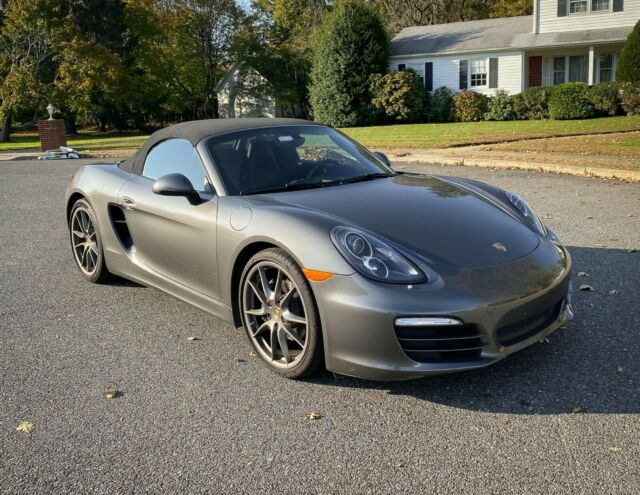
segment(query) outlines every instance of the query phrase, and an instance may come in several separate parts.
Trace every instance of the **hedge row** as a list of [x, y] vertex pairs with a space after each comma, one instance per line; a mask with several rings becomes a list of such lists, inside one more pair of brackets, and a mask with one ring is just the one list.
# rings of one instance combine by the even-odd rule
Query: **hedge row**
[[602, 83], [590, 87], [583, 83], [568, 83], [553, 87], [532, 87], [517, 95], [510, 95], [500, 90], [492, 97], [468, 90], [457, 93], [446, 87], [437, 88], [431, 95], [425, 94], [419, 77], [411, 71], [374, 76], [371, 83], [372, 101], [379, 122], [413, 122], [426, 121], [437, 122], [493, 120], [497, 121], [554, 119], [558, 120], [579, 119], [627, 114], [640, 116], [640, 85], [629, 83]]

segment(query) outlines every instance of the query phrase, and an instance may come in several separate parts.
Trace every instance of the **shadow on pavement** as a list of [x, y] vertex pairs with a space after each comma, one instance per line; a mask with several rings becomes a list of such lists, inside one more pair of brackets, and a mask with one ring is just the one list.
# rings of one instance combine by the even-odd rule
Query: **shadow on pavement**
[[[569, 247], [573, 260], [573, 275], [575, 318], [566, 328], [557, 330], [549, 339], [510, 356], [496, 365], [480, 370], [403, 382], [380, 383], [326, 375], [316, 381], [321, 384], [356, 388], [387, 390], [390, 395], [404, 395], [452, 407], [484, 412], [516, 414], [565, 414], [569, 413], [632, 414], [640, 413], [640, 253], [625, 250], [578, 247]], [[593, 285], [594, 292], [583, 292], [578, 289], [581, 284]], [[579, 271], [587, 274], [578, 276]]]

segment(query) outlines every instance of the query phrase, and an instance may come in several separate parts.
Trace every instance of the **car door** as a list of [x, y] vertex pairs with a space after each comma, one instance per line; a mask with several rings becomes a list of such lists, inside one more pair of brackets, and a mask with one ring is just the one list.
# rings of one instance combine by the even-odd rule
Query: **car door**
[[[189, 141], [181, 139], [170, 139], [157, 144], [147, 155], [141, 175], [128, 182], [120, 191], [120, 202], [125, 211], [126, 220], [133, 240], [135, 261], [149, 270], [215, 299], [220, 297], [216, 256], [216, 225], [218, 198], [212, 188], [205, 168], [197, 152]], [[171, 173], [180, 173], [188, 178], [202, 199], [202, 203], [193, 206], [185, 197], [160, 196], [152, 191], [152, 185], [156, 179]]]

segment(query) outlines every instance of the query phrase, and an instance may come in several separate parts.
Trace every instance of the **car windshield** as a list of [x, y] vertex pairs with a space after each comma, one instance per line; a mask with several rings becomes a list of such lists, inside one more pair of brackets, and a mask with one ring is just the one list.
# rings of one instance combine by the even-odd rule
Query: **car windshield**
[[243, 195], [333, 186], [342, 184], [387, 177], [394, 175], [393, 171], [372, 154], [334, 129], [328, 127], [308, 125], [304, 126], [289, 126], [254, 129], [210, 137], [206, 145], [229, 195]]

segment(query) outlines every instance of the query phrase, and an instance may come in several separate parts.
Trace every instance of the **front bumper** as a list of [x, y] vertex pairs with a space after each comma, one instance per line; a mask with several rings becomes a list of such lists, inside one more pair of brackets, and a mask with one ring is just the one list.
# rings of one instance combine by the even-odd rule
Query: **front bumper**
[[[400, 380], [485, 367], [542, 339], [573, 318], [570, 291], [571, 260], [566, 248], [544, 241], [535, 251], [516, 261], [484, 269], [442, 271], [441, 275], [431, 278], [430, 283], [413, 286], [375, 283], [359, 275], [333, 277], [324, 282], [313, 284], [322, 322], [327, 369], [336, 373], [374, 380]], [[473, 352], [416, 353], [407, 348], [407, 341], [394, 325], [397, 318], [442, 317], [455, 318], [477, 333]], [[451, 345], [457, 337], [452, 332]]]

